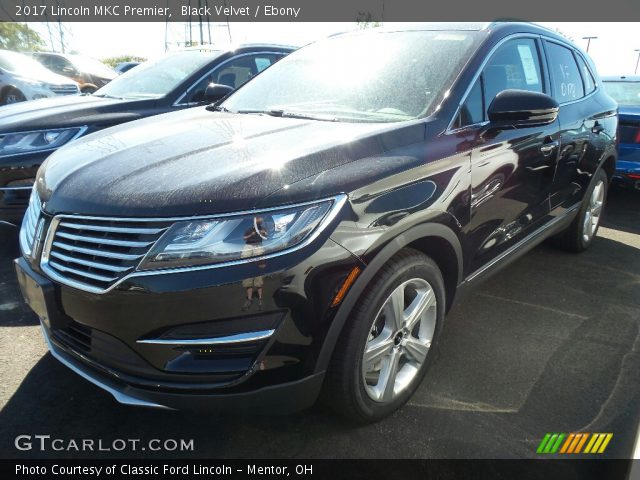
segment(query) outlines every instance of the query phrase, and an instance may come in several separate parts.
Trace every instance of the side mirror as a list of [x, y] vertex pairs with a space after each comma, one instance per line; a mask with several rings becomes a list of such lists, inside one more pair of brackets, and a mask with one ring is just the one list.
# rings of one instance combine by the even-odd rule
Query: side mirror
[[207, 87], [205, 91], [204, 98], [205, 101], [210, 103], [215, 102], [221, 99], [235, 90], [231, 87], [226, 85], [220, 84], [210, 83]]
[[489, 127], [509, 127], [522, 128], [549, 124], [554, 122], [557, 117], [559, 109], [559, 105], [556, 100], [545, 94], [541, 93], [522, 90], [509, 89], [498, 93], [491, 103], [488, 109], [488, 117], [490, 122]]

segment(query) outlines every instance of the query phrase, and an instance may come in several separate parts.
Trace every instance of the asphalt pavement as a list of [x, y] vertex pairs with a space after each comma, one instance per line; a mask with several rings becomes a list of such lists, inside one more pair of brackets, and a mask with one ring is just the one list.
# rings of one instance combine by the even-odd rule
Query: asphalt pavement
[[[111, 457], [154, 458], [535, 458], [538, 444], [547, 432], [610, 432], [614, 434], [603, 456], [611, 458], [630, 458], [640, 418], [640, 191], [615, 191], [611, 192], [604, 225], [590, 250], [580, 255], [566, 253], [544, 244], [492, 277], [448, 315], [441, 341], [441, 351], [428, 376], [408, 405], [392, 416], [374, 425], [354, 427], [321, 406], [290, 416], [270, 416], [154, 411], [121, 406], [109, 395], [68, 370], [48, 354], [34, 314], [23, 304], [14, 276], [12, 258], [17, 255], [16, 231], [0, 230], [0, 455], [4, 458], [107, 458]], [[78, 453], [73, 451], [20, 451], [14, 447], [15, 436], [43, 434], [66, 440], [88, 438], [110, 441], [123, 438], [195, 440], [193, 452], [162, 452], [138, 451]]]

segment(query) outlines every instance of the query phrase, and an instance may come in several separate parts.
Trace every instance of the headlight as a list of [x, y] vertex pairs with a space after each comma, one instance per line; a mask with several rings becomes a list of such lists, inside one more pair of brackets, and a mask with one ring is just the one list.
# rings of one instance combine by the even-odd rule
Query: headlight
[[346, 196], [342, 195], [333, 199], [301, 205], [253, 212], [245, 214], [231, 215], [214, 218], [183, 221], [176, 223], [169, 228], [146, 256], [139, 268], [145, 270], [214, 264], [261, 257], [303, 245], [320, 232], [332, 219], [346, 200]]
[[78, 136], [84, 130], [84, 126], [66, 129], [55, 129], [35, 131], [0, 134], [0, 157], [5, 156], [56, 149]]

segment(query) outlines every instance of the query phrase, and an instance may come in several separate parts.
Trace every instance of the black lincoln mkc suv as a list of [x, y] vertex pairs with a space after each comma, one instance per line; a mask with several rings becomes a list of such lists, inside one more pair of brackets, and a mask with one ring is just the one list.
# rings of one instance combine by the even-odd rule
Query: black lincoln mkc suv
[[362, 422], [379, 419], [403, 405], [420, 384], [430, 365], [446, 314], [459, 293], [549, 237], [560, 246], [576, 253], [589, 247], [596, 234], [616, 160], [617, 104], [605, 94], [590, 58], [560, 35], [531, 24], [501, 23], [484, 25], [454, 24], [368, 31], [331, 37], [294, 52], [216, 104], [141, 120], [88, 135], [53, 153], [40, 168], [20, 234], [22, 256], [15, 263], [24, 298], [41, 319], [43, 333], [53, 356], [125, 404], [164, 408], [240, 408], [271, 411], [296, 410], [313, 404], [319, 396], [339, 411]]

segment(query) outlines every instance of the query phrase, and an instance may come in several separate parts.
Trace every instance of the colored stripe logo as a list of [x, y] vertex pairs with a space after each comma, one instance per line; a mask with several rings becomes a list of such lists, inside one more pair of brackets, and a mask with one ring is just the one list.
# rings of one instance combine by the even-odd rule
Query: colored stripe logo
[[603, 454], [613, 436], [613, 433], [591, 433], [581, 432], [579, 433], [547, 433], [542, 440], [537, 449], [537, 454]]

